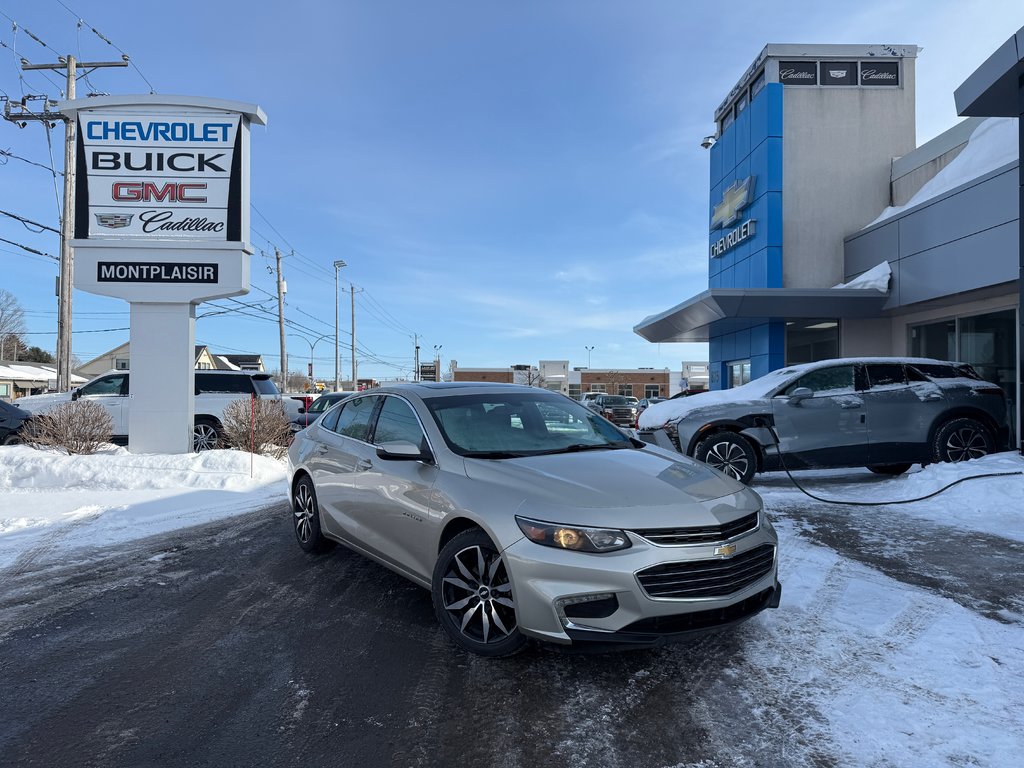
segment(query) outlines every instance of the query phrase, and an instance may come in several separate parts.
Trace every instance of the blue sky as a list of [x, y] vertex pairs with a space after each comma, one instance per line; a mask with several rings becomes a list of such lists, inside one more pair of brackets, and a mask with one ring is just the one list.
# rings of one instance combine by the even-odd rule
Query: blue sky
[[[359, 374], [387, 378], [411, 375], [415, 332], [427, 358], [441, 344], [442, 365], [498, 367], [555, 358], [586, 366], [589, 345], [594, 368], [669, 367], [706, 356], [704, 345], [652, 345], [631, 332], [635, 323], [706, 288], [708, 156], [698, 142], [714, 130], [713, 111], [766, 43], [912, 43], [923, 47], [917, 66], [918, 138], [922, 143], [957, 121], [951, 92], [997, 47], [1024, 24], [1020, 0], [829, 3], [813, 2], [707, 4], [663, 1], [433, 2], [201, 2], [155, 3], [65, 0], [74, 15], [55, 0], [9, 0], [0, 7], [19, 27], [0, 17], [0, 40], [33, 62], [54, 61], [57, 51], [95, 60], [117, 59], [120, 53], [89, 31], [93, 26], [126, 52], [159, 93], [218, 97], [260, 104], [270, 121], [252, 137], [252, 201], [265, 218], [253, 213], [253, 291], [247, 298], [275, 311], [272, 247], [282, 248], [288, 291], [289, 353], [292, 371], [305, 369], [311, 340], [334, 329], [334, 259], [347, 261], [341, 277], [362, 289], [356, 302]], [[33, 344], [54, 348], [56, 263], [0, 242], [0, 285], [21, 299]], [[279, 366], [276, 320], [225, 313], [198, 320], [196, 338], [217, 351], [261, 352], [271, 369]], [[54, 181], [47, 170], [12, 159], [0, 167], [0, 208], [57, 228]], [[128, 316], [126, 303], [75, 291], [74, 353], [84, 361], [126, 340]], [[0, 148], [46, 166], [51, 159], [43, 127], [0, 122]], [[13, 52], [0, 47], [0, 90], [18, 99], [24, 92], [57, 97], [59, 80], [28, 73], [22, 82]], [[135, 69], [98, 71], [77, 87], [116, 94], [145, 93], [150, 89]], [[60, 251], [56, 235], [30, 233], [17, 222], [0, 216], [0, 236], [54, 255]], [[333, 351], [325, 339], [315, 350], [317, 376], [333, 377]], [[54, 162], [61, 164], [63, 128], [52, 130]], [[347, 345], [348, 307], [343, 304], [341, 331]], [[28, 38], [26, 27], [53, 51]]]

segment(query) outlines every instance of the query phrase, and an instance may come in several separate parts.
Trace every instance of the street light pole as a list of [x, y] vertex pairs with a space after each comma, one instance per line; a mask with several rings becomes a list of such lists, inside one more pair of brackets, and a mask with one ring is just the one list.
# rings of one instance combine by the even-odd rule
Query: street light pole
[[590, 369], [591, 365], [591, 353], [595, 347], [593, 346], [585, 346], [586, 351], [587, 349], [588, 355], [588, 367], [587, 365], [588, 370]]
[[348, 265], [344, 260], [337, 260], [333, 262], [335, 270], [336, 284], [336, 310], [334, 340], [335, 352], [335, 384], [334, 391], [340, 391], [340, 355], [338, 335], [339, 321], [339, 269]]
[[313, 376], [313, 372], [314, 350], [317, 343], [326, 338], [330, 338], [332, 334], [326, 334], [319, 337], [311, 343], [308, 338], [299, 334], [287, 334], [288, 336], [300, 338], [307, 342], [310, 346], [310, 359], [308, 373], [309, 373], [309, 377], [314, 383], [314, 390], [315, 388], [315, 380]]
[[435, 372], [435, 381], [441, 381], [440, 366], [440, 351], [444, 345], [434, 345], [433, 347], [435, 354], [434, 362]]

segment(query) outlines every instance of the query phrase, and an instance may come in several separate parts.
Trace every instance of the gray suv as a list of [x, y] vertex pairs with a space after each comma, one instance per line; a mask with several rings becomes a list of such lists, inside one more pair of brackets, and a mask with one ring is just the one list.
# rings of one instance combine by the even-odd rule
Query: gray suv
[[645, 410], [639, 419], [640, 438], [697, 458], [747, 484], [757, 472], [788, 469], [864, 466], [878, 474], [899, 475], [916, 463], [963, 461], [1006, 449], [1009, 437], [1005, 391], [996, 384], [984, 381], [967, 365], [929, 359], [907, 358], [866, 358], [824, 361], [779, 369], [743, 386], [656, 404]]

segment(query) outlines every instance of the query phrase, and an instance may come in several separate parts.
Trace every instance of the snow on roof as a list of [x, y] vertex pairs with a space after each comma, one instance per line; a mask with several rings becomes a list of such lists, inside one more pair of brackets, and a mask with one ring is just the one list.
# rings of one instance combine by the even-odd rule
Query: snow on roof
[[999, 117], [983, 120], [972, 134], [967, 144], [958, 156], [930, 180], [904, 205], [886, 207], [881, 215], [864, 228], [875, 225], [901, 213], [1019, 159], [1019, 145], [1018, 118]]
[[[44, 386], [49, 381], [57, 378], [56, 369], [53, 365], [21, 363], [9, 361], [3, 361], [0, 365], [0, 379], [4, 379], [37, 382]], [[72, 374], [70, 377], [71, 383], [84, 383], [88, 379]]]
[[888, 261], [883, 262], [868, 270], [847, 283], [843, 283], [833, 286], [834, 289], [852, 288], [865, 289], [873, 289], [881, 291], [888, 291], [892, 271]]

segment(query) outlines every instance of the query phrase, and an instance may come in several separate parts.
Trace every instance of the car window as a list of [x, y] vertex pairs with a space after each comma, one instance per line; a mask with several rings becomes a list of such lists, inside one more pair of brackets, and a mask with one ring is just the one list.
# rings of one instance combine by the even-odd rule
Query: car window
[[121, 395], [124, 391], [127, 375], [116, 375], [103, 378], [90, 383], [82, 387], [80, 391], [82, 396], [115, 395]]
[[330, 409], [320, 421], [320, 425], [321, 427], [331, 431], [336, 431], [341, 410], [340, 406], [335, 408]]
[[623, 434], [585, 407], [561, 396], [538, 392], [534, 394], [509, 393], [436, 398], [426, 402], [449, 447], [460, 455], [488, 458], [505, 458], [571, 450], [632, 447]]
[[309, 414], [324, 412], [333, 404], [338, 400], [325, 395], [322, 395], [314, 401], [306, 411]]
[[425, 448], [425, 435], [414, 412], [407, 402], [398, 397], [388, 396], [384, 400], [374, 431], [374, 443], [378, 444], [395, 441], [405, 441]]
[[212, 393], [223, 393], [252, 395], [253, 390], [249, 377], [245, 376], [226, 375], [213, 373], [197, 373], [195, 375], [195, 386], [197, 394]]
[[849, 390], [854, 389], [854, 365], [845, 365], [818, 369], [810, 372], [802, 376], [786, 388], [782, 394], [791, 395], [798, 388], [809, 388], [815, 393], [826, 393], [834, 391]]
[[278, 388], [269, 375], [250, 376], [251, 384], [260, 395], [275, 395], [279, 394]]
[[901, 385], [906, 383], [906, 376], [902, 365], [897, 363], [886, 363], [882, 364], [872, 363], [866, 364], [866, 370], [870, 388], [897, 385]]
[[370, 418], [380, 396], [375, 395], [356, 398], [344, 402], [340, 409], [336, 431], [340, 434], [360, 440], [365, 441], [368, 437]]

